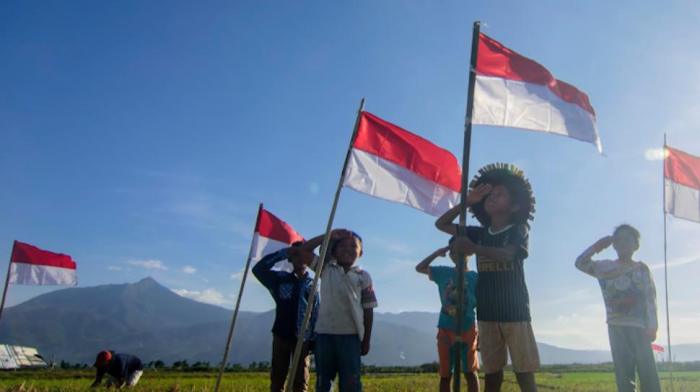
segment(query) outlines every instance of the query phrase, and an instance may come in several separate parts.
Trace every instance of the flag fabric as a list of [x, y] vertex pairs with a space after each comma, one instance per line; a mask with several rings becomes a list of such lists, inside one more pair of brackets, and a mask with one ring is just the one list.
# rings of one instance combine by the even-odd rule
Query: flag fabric
[[[251, 254], [251, 261], [256, 262], [269, 254], [290, 246], [293, 243], [305, 239], [293, 229], [290, 225], [263, 208], [261, 206], [258, 213], [253, 240]], [[273, 270], [287, 271], [289, 272], [293, 271], [292, 265], [288, 261], [284, 260], [275, 264]]]
[[461, 184], [461, 169], [455, 156], [448, 151], [435, 145], [429, 141], [367, 112], [362, 112], [356, 137], [353, 143], [350, 159], [346, 168], [344, 178], [344, 185], [357, 191], [382, 199], [408, 205], [432, 215], [439, 215], [459, 203]]
[[653, 343], [652, 342], [651, 347], [654, 352], [658, 352], [661, 353], [665, 352], [665, 350], [663, 346]]
[[602, 149], [596, 126], [596, 115], [587, 95], [573, 86], [554, 77], [546, 68], [534, 61], [515, 52], [484, 34], [480, 34], [478, 48], [472, 119], [473, 124], [518, 128], [561, 135], [594, 144], [600, 153]]
[[9, 283], [28, 285], [64, 285], [73, 286], [77, 285], [77, 281], [76, 264], [69, 255], [51, 252], [39, 248], [30, 244], [14, 241], [10, 264], [10, 268]]
[[679, 218], [688, 220], [700, 223], [700, 158], [670, 147], [665, 147], [664, 170], [665, 212], [669, 213]]

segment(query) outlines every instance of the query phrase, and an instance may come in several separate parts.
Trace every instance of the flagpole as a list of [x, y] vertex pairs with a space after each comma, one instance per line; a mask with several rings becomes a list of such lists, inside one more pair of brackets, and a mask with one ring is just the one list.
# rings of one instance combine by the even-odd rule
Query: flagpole
[[668, 218], [666, 208], [666, 192], [665, 175], [664, 170], [667, 157], [667, 145], [666, 134], [664, 133], [662, 176], [663, 201], [664, 241], [664, 270], [665, 292], [666, 320], [668, 354], [669, 362], [668, 360], [671, 391], [674, 391], [673, 378], [673, 365], [671, 341], [670, 320], [668, 285], [667, 256], [667, 222]]
[[7, 273], [1, 301], [0, 304], [0, 319], [1, 319], [5, 304], [8, 289], [12, 263], [12, 256], [14, 253], [17, 241], [14, 241], [13, 244], [10, 260], [9, 260]]
[[[461, 198], [458, 234], [466, 233], [466, 223], [467, 207], [466, 203], [469, 174], [469, 168], [471, 144], [472, 126], [473, 101], [476, 77], [476, 71], [480, 29], [480, 21], [474, 21], [473, 29], [469, 77], [464, 132], [464, 145], [462, 161]], [[466, 258], [464, 254], [458, 254], [458, 261], [457, 265], [458, 275], [457, 315], [456, 320], [455, 342], [457, 350], [457, 354], [455, 357], [455, 369], [453, 381], [453, 391], [459, 392], [461, 388], [461, 377], [462, 373], [461, 358], [461, 352], [463, 343], [461, 337], [462, 327], [464, 322], [463, 318], [464, 300], [464, 277]]]
[[260, 218], [263, 207], [263, 203], [260, 203], [255, 225], [254, 226], [253, 235], [248, 256], [244, 270], [244, 273], [241, 279], [241, 283], [238, 294], [227, 339], [222, 361], [220, 365], [219, 371], [213, 392], [218, 392], [227, 361], [231, 346], [235, 326], [240, 306], [242, 296], [251, 262], [255, 237], [255, 228], [257, 227], [257, 223]]
[[302, 326], [298, 332], [296, 344], [286, 387], [287, 392], [291, 392], [293, 389], [296, 373], [299, 363], [306, 330], [307, 330], [310, 320], [317, 293], [318, 282], [323, 270], [330, 238], [330, 234], [344, 180], [346, 168], [348, 164], [355, 139], [358, 131], [361, 115], [364, 109], [365, 98], [361, 98], [359, 107], [349, 144], [334, 198], [331, 211], [329, 216], [319, 257], [319, 262], [315, 272], [311, 294], [309, 296]]

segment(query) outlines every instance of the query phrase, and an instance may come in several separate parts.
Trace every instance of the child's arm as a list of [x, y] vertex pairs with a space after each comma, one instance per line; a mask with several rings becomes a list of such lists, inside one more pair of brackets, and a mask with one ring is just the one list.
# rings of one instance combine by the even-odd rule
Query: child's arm
[[373, 324], [373, 308], [377, 307], [378, 305], [375, 293], [372, 285], [371, 276], [365, 272], [363, 274], [363, 280], [360, 298], [363, 310], [363, 314], [364, 336], [361, 345], [362, 355], [366, 355], [370, 350], [370, 343]]
[[453, 243], [453, 251], [460, 252], [468, 256], [474, 255], [481, 256], [496, 261], [508, 262], [513, 261], [521, 250], [523, 249], [514, 244], [507, 245], [503, 247], [489, 247], [476, 244], [468, 237], [458, 237]]
[[288, 258], [288, 253], [291, 248], [285, 248], [273, 253], [269, 254], [264, 257], [253, 266], [252, 271], [253, 274], [267, 289], [272, 290], [277, 280], [277, 273], [271, 270], [277, 262], [284, 260]]
[[[313, 253], [316, 248], [322, 246], [324, 239], [325, 235], [323, 233], [304, 242], [300, 247], [296, 248], [302, 254], [308, 255], [313, 257]], [[343, 229], [333, 229], [330, 233], [331, 238], [329, 242], [329, 247], [331, 246], [333, 241], [342, 238], [346, 236], [352, 236], [352, 233], [350, 231]], [[318, 266], [318, 258], [311, 263], [310, 268], [314, 271], [316, 271]]]
[[612, 244], [613, 238], [612, 236], [607, 236], [600, 239], [595, 243], [588, 248], [576, 259], [575, 264], [576, 268], [583, 272], [597, 278], [597, 274], [595, 272], [594, 263], [595, 263], [592, 259], [593, 255], [601, 252], [607, 248]]
[[[459, 216], [461, 209], [461, 204], [457, 204], [438, 218], [435, 224], [437, 229], [451, 235], [457, 234], [457, 230], [455, 224], [452, 222]], [[467, 196], [466, 202], [468, 207], [477, 204], [487, 196], [492, 189], [492, 186], [488, 184], [481, 184], [471, 191]]]
[[371, 335], [373, 324], [373, 308], [364, 308], [363, 313], [364, 335], [362, 343], [361, 354], [363, 356], [368, 354], [370, 350], [370, 345]]
[[656, 297], [656, 291], [654, 281], [650, 271], [646, 265], [643, 266], [646, 276], [647, 282], [645, 290], [646, 292], [646, 305], [645, 303], [646, 311], [647, 328], [646, 333], [652, 342], [656, 339], [658, 328], [657, 308]]
[[429, 273], [429, 265], [438, 257], [445, 257], [449, 248], [450, 247], [443, 247], [445, 248], [440, 248], [435, 251], [428, 256], [426, 258], [416, 265], [415, 269], [418, 273], [427, 274]]

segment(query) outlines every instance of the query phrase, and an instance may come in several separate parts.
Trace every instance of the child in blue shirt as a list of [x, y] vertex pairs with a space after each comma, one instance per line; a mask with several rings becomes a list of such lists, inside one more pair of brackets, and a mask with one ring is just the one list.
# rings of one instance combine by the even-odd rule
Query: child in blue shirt
[[[455, 369], [456, 341], [457, 290], [458, 272], [455, 267], [441, 266], [429, 266], [437, 257], [444, 257], [448, 251], [451, 259], [456, 265], [457, 261], [456, 253], [451, 252], [449, 246], [437, 250], [427, 257], [416, 266], [416, 271], [423, 274], [427, 274], [431, 280], [437, 284], [441, 302], [441, 309], [438, 324], [437, 345], [439, 360], [440, 392], [449, 392], [451, 383], [453, 370], [459, 375], [459, 371]], [[475, 320], [477, 273], [468, 270], [468, 266], [465, 262], [464, 285], [464, 293], [461, 337], [463, 344], [461, 352], [462, 371], [464, 371], [468, 392], [479, 392], [477, 345], [477, 335]], [[451, 246], [454, 241], [454, 236], [450, 241]]]

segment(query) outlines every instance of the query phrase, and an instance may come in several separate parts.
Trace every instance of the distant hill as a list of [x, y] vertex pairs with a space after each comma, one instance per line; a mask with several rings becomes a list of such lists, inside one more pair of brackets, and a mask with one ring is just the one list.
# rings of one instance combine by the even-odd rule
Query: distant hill
[[[149, 277], [136, 283], [65, 289], [48, 293], [7, 309], [0, 324], [0, 343], [37, 347], [46, 359], [91, 363], [97, 351], [108, 349], [136, 354], [146, 361], [160, 359], [169, 362], [186, 359], [191, 363], [197, 361], [208, 361], [213, 364], [220, 360], [232, 312], [220, 307], [201, 303], [179, 296]], [[435, 342], [437, 313], [423, 312], [405, 312], [401, 313], [376, 313], [371, 353], [362, 360], [367, 364], [412, 366], [437, 360]], [[255, 361], [269, 361], [271, 352], [271, 329], [274, 313], [270, 311], [262, 313], [240, 312], [229, 362], [245, 364]], [[539, 342], [540, 357], [544, 364], [596, 363], [611, 361], [610, 353], [606, 351], [564, 349]], [[700, 344], [675, 346], [674, 356], [680, 361], [700, 360]]]

